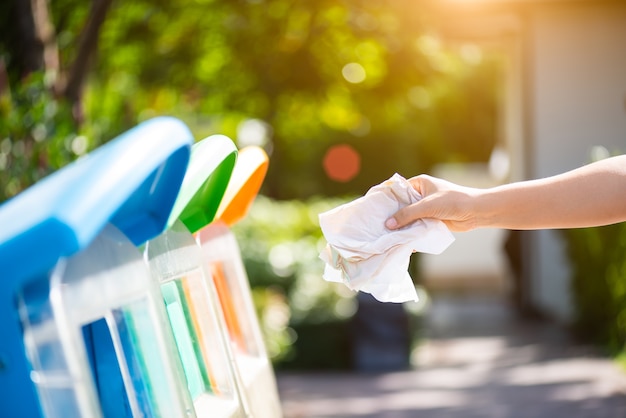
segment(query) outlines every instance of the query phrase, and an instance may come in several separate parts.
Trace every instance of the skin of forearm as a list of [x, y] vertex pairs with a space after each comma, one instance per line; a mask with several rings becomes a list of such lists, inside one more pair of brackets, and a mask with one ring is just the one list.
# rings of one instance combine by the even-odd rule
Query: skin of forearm
[[604, 225], [626, 221], [626, 155], [607, 159], [561, 174], [543, 179], [519, 182], [478, 191], [470, 198], [473, 211], [477, 216], [475, 223], [477, 227], [490, 227], [512, 229], [533, 229], [572, 228]]

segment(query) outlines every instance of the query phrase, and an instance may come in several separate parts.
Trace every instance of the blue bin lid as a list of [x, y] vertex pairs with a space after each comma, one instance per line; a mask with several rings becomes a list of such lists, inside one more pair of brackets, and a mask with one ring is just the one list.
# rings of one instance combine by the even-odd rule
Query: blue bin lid
[[109, 221], [119, 228], [136, 246], [164, 231], [188, 164], [193, 136], [184, 123], [172, 117], [159, 117], [142, 123], [74, 162], [50, 175], [0, 206], [0, 264], [3, 268], [0, 293], [21, 281], [46, 272], [52, 268], [60, 257], [70, 256], [88, 245]]

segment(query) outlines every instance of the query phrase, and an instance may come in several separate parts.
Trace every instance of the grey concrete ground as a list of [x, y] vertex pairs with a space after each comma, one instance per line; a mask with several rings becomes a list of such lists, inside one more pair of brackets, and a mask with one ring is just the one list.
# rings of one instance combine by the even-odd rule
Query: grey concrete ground
[[358, 373], [279, 373], [277, 377], [285, 418], [344, 417], [396, 418], [413, 417], [513, 418], [574, 417], [615, 418], [626, 417], [626, 374], [613, 362], [589, 347], [574, 344], [565, 332], [554, 324], [523, 321], [516, 317], [501, 299], [490, 297], [435, 297], [423, 327], [426, 337], [413, 353], [413, 369], [408, 371], [372, 374]]

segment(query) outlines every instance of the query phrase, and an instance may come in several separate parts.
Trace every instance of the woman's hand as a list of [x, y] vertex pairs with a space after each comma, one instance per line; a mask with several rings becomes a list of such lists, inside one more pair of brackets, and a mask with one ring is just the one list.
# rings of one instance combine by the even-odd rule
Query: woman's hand
[[430, 218], [443, 221], [451, 231], [463, 232], [476, 228], [476, 215], [472, 209], [472, 199], [480, 190], [462, 186], [437, 178], [426, 175], [419, 175], [408, 180], [415, 190], [422, 196], [421, 200], [411, 205], [402, 208], [386, 221], [385, 226], [390, 229], [397, 229], [423, 218]]

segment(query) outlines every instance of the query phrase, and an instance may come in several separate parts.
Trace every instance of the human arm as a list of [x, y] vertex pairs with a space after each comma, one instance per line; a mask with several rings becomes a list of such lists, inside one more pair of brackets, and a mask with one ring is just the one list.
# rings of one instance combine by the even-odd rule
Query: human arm
[[533, 229], [572, 228], [604, 225], [626, 221], [626, 155], [620, 155], [586, 165], [564, 173], [542, 179], [517, 182], [486, 189], [479, 189], [460, 186], [443, 180], [425, 175], [414, 177], [409, 180], [412, 185], [424, 198], [420, 201], [401, 209], [386, 221], [388, 229], [396, 229], [422, 218], [432, 218], [441, 220], [453, 231], [466, 231], [478, 228]]

